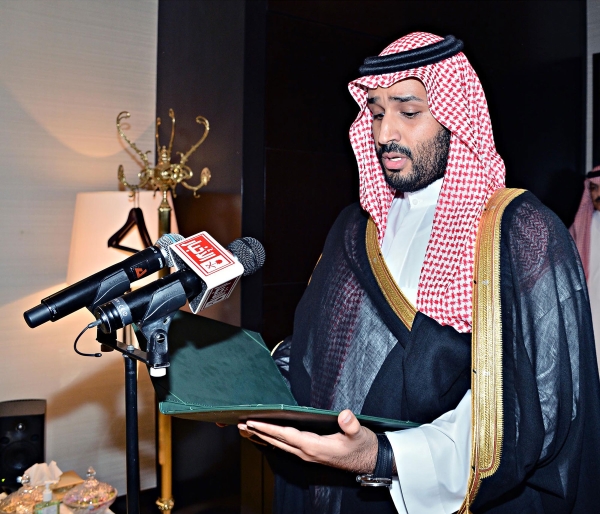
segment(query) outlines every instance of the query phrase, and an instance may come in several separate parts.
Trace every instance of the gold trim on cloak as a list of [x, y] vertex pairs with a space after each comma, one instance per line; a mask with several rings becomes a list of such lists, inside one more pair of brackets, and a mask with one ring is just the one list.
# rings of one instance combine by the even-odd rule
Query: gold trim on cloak
[[381, 290], [388, 303], [397, 316], [398, 316], [410, 332], [417, 310], [400, 289], [393, 277], [386, 263], [381, 251], [378, 239], [377, 229], [373, 220], [369, 217], [366, 230], [366, 248], [367, 254], [372, 271]]
[[[494, 474], [500, 465], [503, 437], [502, 351], [502, 331], [500, 285], [500, 244], [502, 215], [512, 200], [524, 193], [523, 189], [502, 188], [496, 191], [488, 201], [482, 215], [478, 230], [475, 254], [474, 279], [473, 285], [472, 370], [471, 388], [472, 392], [472, 430], [471, 463], [466, 497], [457, 514], [470, 514], [469, 507], [474, 501], [481, 484], [481, 480]], [[417, 310], [401, 291], [388, 268], [382, 255], [377, 236], [377, 229], [373, 220], [369, 218], [366, 231], [366, 249], [370, 265], [377, 282], [389, 305], [410, 331], [412, 326]]]
[[458, 513], [470, 513], [470, 506], [474, 501], [483, 479], [494, 474], [499, 468], [503, 441], [502, 340], [502, 331], [500, 285], [500, 254], [501, 222], [503, 213], [512, 200], [522, 194], [526, 190], [504, 188], [496, 191], [488, 201], [481, 217], [476, 241], [473, 287], [472, 364], [471, 388], [472, 392], [472, 431], [471, 464], [466, 497]]

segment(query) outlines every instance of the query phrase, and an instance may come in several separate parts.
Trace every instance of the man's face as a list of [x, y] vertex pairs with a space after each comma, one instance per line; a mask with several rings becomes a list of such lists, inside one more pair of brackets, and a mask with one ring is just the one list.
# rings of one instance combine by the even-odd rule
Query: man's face
[[600, 185], [597, 184], [593, 182], [589, 182], [589, 190], [591, 198], [592, 201], [595, 209], [596, 210], [600, 211]]
[[427, 100], [427, 95], [424, 85], [417, 79], [407, 79], [398, 82], [387, 88], [370, 89], [368, 93], [368, 105], [373, 115], [373, 123], [372, 127], [377, 153], [386, 180], [390, 186], [399, 191], [412, 192], [423, 188], [444, 175], [450, 142], [450, 132], [438, 122], [430, 113]]

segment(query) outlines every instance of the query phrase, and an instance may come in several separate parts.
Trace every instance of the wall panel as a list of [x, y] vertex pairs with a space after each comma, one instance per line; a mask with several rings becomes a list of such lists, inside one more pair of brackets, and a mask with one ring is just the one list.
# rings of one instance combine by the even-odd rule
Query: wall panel
[[[134, 178], [139, 168], [129, 151], [122, 145], [115, 128], [115, 116], [124, 109], [131, 112], [128, 134], [153, 160], [158, 0], [54, 0], [50, 2], [23, 0], [0, 2], [0, 111], [3, 117], [0, 126], [0, 228], [5, 244], [0, 260], [0, 325], [3, 337], [0, 365], [0, 401], [31, 397], [48, 399], [47, 426], [47, 460], [55, 460], [63, 470], [72, 469], [83, 475], [90, 464], [96, 468], [99, 478], [114, 484], [121, 493], [125, 492], [123, 369], [122, 359], [110, 353], [101, 359], [80, 358], [72, 350], [73, 339], [92, 316], [83, 312], [33, 330], [26, 326], [20, 314], [65, 285], [74, 206], [77, 191], [118, 190], [117, 166], [124, 163], [129, 177]], [[153, 395], [145, 375], [140, 376], [140, 422], [142, 487], [154, 486]], [[83, 346], [98, 348], [92, 336]]]

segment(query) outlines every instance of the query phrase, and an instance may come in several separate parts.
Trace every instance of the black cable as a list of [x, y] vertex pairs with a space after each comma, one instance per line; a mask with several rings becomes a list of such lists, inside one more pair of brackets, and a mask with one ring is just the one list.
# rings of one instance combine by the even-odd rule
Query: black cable
[[89, 329], [99, 326], [103, 322], [99, 319], [91, 323], [86, 326], [77, 337], [74, 342], [74, 349], [77, 354], [82, 356], [93, 357], [102, 357], [102, 353], [96, 353], [94, 354], [90, 353], [86, 353], [80, 352], [77, 348], [77, 344], [82, 335]]

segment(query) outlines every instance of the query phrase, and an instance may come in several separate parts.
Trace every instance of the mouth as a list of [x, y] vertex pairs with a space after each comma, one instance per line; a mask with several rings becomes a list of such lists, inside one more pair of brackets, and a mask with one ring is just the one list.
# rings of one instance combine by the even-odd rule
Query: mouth
[[382, 163], [386, 170], [393, 171], [401, 171], [405, 166], [410, 159], [405, 155], [400, 153], [390, 152], [386, 152], [382, 154]]

